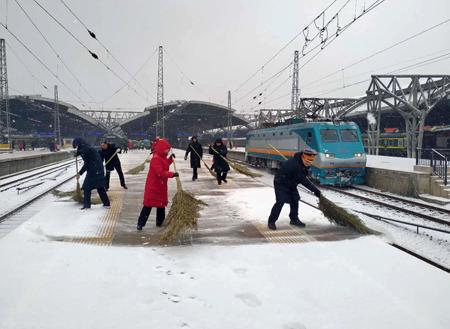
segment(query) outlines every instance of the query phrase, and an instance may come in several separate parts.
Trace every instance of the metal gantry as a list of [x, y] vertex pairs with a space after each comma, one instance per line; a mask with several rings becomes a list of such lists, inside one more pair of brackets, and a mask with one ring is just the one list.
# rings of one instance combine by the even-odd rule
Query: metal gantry
[[60, 123], [59, 102], [58, 91], [58, 87], [56, 84], [54, 87], [54, 141], [56, 145], [62, 145]]
[[[360, 98], [300, 98], [298, 109], [298, 114], [300, 118], [307, 119], [337, 119], [339, 118], [350, 109], [358, 107], [356, 105], [360, 103], [362, 99]], [[364, 100], [362, 103], [366, 102]]]
[[[228, 140], [231, 144], [232, 133], [232, 125], [233, 127], [232, 118], [232, 113], [233, 115], [231, 104], [231, 91], [228, 91], [228, 105], [227, 118], [228, 136]], [[233, 147], [231, 145], [229, 146]]]
[[291, 103], [291, 110], [295, 111], [298, 107], [299, 97], [299, 51], [295, 50], [294, 54], [293, 69], [293, 73], [292, 78], [293, 78], [292, 82]]
[[[11, 131], [10, 122], [9, 100], [8, 85], [7, 65], [6, 56], [6, 48], [5, 39], [0, 39], [0, 136], [6, 139], [7, 143], [10, 143], [10, 129]], [[2, 118], [5, 117], [5, 120]]]
[[108, 129], [114, 128], [119, 125], [123, 122], [136, 116], [143, 113], [136, 111], [123, 111], [119, 108], [116, 110], [86, 110], [82, 112], [88, 115], [93, 118], [99, 122], [103, 123]]
[[381, 112], [382, 105], [386, 105], [399, 113], [405, 121], [407, 145], [407, 157], [415, 157], [416, 153], [416, 149], [422, 147], [424, 128], [426, 118], [431, 111], [441, 100], [446, 98], [450, 93], [450, 75], [372, 75], [371, 82], [367, 91], [367, 107], [369, 126], [368, 133], [369, 153], [378, 155], [379, 147]]
[[159, 133], [159, 126], [161, 126], [162, 138], [165, 134], [164, 100], [163, 67], [163, 46], [159, 46], [158, 67], [157, 95], [157, 105], [156, 122], [155, 133], [157, 137]]

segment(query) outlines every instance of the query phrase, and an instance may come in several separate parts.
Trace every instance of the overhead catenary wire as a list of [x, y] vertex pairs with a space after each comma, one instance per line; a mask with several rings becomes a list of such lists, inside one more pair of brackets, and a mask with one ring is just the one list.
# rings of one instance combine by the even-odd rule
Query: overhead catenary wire
[[37, 78], [25, 63], [15, 51], [14, 49], [8, 41], [5, 41], [7, 46], [8, 46], [9, 50], [22, 65], [25, 69], [35, 81], [37, 81], [44, 89], [48, 90], [48, 87], [38, 78]]
[[[319, 43], [314, 47], [305, 53], [304, 51], [302, 59], [317, 49], [319, 50], [315, 54], [299, 67], [299, 70], [303, 69], [307, 65], [313, 60], [326, 48], [336, 40], [338, 36], [345, 32], [347, 29], [359, 19], [386, 1], [387, 0], [375, 0], [369, 7], [365, 9], [358, 15], [353, 18], [354, 19], [342, 27], [338, 27], [336, 31], [330, 36], [327, 34], [326, 38]], [[322, 29], [326, 29], [329, 24], [337, 17], [339, 13], [349, 2], [348, 0], [330, 20], [326, 23]], [[305, 45], [306, 45], [311, 41], [318, 37], [321, 34], [318, 32], [312, 39], [308, 39], [305, 36], [305, 44], [303, 49], [305, 49]], [[251, 91], [253, 91], [264, 84], [265, 82], [260, 84]], [[313, 22], [319, 18], [324, 14], [322, 12]], [[248, 96], [249, 92], [241, 98], [237, 101], [247, 96]]]
[[426, 29], [414, 34], [391, 45], [375, 52], [352, 63], [342, 68], [332, 72], [326, 75], [303, 86], [303, 88], [324, 80], [334, 75], [339, 73], [343, 70], [346, 70], [350, 68], [368, 60], [378, 55], [398, 46], [415, 38], [420, 36], [445, 24], [450, 22], [450, 18], [445, 20]]
[[69, 12], [80, 22], [87, 31], [91, 37], [97, 41], [102, 47], [111, 57], [131, 78], [131, 80], [134, 80], [144, 91], [148, 96], [153, 97], [149, 91], [146, 88], [140, 81], [136, 79], [135, 75], [132, 74], [114, 55], [110, 50], [102, 41], [98, 39], [96, 34], [91, 30], [87, 27], [87, 26], [73, 10], [62, 0], [60, 0], [60, 1]]
[[67, 85], [64, 81], [59, 78], [59, 76], [50, 69], [47, 64], [44, 63], [30, 48], [7, 27], [2, 23], [0, 23], [1, 26], [29, 52], [43, 67], [61, 83], [66, 89], [82, 103], [83, 103], [83, 100]]
[[[93, 58], [98, 61], [109, 71], [120, 80], [124, 83], [127, 83], [120, 75], [109, 66], [100, 58], [98, 56], [95, 52], [92, 51], [78, 38], [63, 24], [55, 17], [43, 6], [36, 0], [32, 0], [53, 20], [65, 31], [79, 44], [85, 49], [88, 51], [92, 58]], [[133, 88], [128, 84], [129, 88], [132, 90], [139, 96], [146, 100], [145, 96], [144, 96], [138, 92], [135, 88]]]
[[[282, 47], [263, 64], [262, 63], [261, 67], [252, 74], [236, 88], [233, 92], [234, 93], [238, 92], [238, 91], [252, 79], [260, 72], [264, 69], [264, 67], [271, 63], [274, 59], [299, 37], [303, 32], [306, 27], [305, 27], [292, 38]], [[337, 0], [333, 0], [324, 10], [322, 10], [320, 14], [307, 25], [308, 26], [312, 24], [313, 24], [314, 20], [331, 7]]]
[[57, 58], [63, 65], [71, 75], [77, 82], [78, 84], [81, 88], [89, 97], [92, 101], [94, 98], [89, 92], [84, 86], [79, 79], [69, 67], [65, 62], [62, 57], [56, 50], [52, 45], [44, 34], [38, 27], [30, 16], [27, 12], [19, 2], [18, 0], [15, 0], [16, 3], [27, 18], [34, 27], [39, 33], [42, 37], [46, 43], [56, 56]]

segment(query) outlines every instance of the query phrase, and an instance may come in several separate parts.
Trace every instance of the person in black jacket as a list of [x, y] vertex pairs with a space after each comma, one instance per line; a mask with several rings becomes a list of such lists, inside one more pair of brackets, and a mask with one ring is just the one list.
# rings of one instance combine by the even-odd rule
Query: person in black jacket
[[276, 201], [271, 211], [268, 221], [268, 227], [272, 230], [276, 230], [275, 222], [276, 222], [285, 203], [290, 203], [290, 224], [296, 226], [303, 227], [306, 225], [298, 219], [298, 205], [300, 198], [297, 188], [297, 184], [302, 184], [311, 191], [318, 197], [320, 197], [320, 190], [307, 178], [309, 168], [314, 160], [316, 155], [315, 151], [307, 149], [301, 152], [295, 153], [294, 157], [282, 163], [281, 167], [275, 175], [274, 182]]
[[194, 181], [199, 178], [198, 177], [197, 169], [201, 167], [201, 159], [203, 155], [203, 149], [196, 136], [192, 136], [191, 141], [186, 150], [185, 156], [184, 158], [186, 161], [189, 154], [190, 152], [190, 163], [191, 167], [193, 170], [193, 175], [192, 180]]
[[111, 171], [116, 170], [119, 176], [121, 186], [125, 189], [127, 189], [125, 182], [124, 175], [121, 167], [121, 163], [118, 154], [122, 152], [120, 148], [115, 146], [115, 144], [110, 144], [105, 141], [100, 144], [101, 148], [99, 152], [102, 162], [105, 161], [106, 175], [106, 192], [109, 188], [110, 179], [110, 175]]
[[217, 180], [219, 185], [223, 182], [227, 183], [226, 177], [228, 172], [230, 168], [226, 160], [225, 159], [228, 152], [227, 147], [223, 143], [222, 139], [218, 138], [213, 145], [209, 145], [209, 154], [213, 155], [213, 161], [214, 169], [216, 173]]
[[105, 181], [103, 163], [97, 151], [81, 138], [79, 136], [73, 140], [72, 146], [77, 149], [76, 156], [80, 155], [85, 162], [77, 175], [80, 176], [87, 172], [82, 187], [84, 196], [83, 199], [83, 207], [80, 209], [89, 209], [91, 206], [91, 191], [96, 188], [105, 208], [110, 208], [110, 202], [105, 189]]

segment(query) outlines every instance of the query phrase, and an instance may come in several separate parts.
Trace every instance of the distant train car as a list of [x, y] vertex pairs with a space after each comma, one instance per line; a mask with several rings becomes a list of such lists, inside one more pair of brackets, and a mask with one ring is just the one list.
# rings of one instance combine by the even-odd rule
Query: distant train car
[[269, 145], [272, 145], [286, 157], [291, 157], [297, 152], [308, 147], [319, 152], [311, 168], [312, 177], [323, 185], [343, 185], [364, 184], [365, 178], [366, 157], [359, 127], [353, 122], [327, 122], [307, 122], [255, 130], [247, 133], [246, 156], [247, 162], [253, 165], [271, 168], [278, 168], [283, 157]]

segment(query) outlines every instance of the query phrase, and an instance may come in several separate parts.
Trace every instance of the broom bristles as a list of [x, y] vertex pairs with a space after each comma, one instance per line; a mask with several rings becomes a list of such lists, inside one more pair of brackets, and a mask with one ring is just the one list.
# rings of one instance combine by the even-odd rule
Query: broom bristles
[[166, 220], [167, 225], [160, 239], [160, 244], [166, 244], [171, 243], [183, 237], [188, 232], [196, 228], [200, 209], [202, 205], [207, 205], [202, 201], [197, 199], [189, 193], [179, 188], [174, 196], [173, 201]]
[[146, 159], [143, 163], [131, 169], [126, 173], [128, 174], [135, 175], [140, 173], [141, 171], [145, 169], [145, 165], [147, 160]]
[[319, 208], [323, 213], [329, 220], [331, 222], [333, 222], [339, 225], [349, 227], [358, 232], [362, 234], [376, 234], [377, 232], [369, 228], [355, 215], [350, 213], [345, 209], [337, 205], [321, 194], [319, 202]]
[[246, 175], [250, 177], [261, 177], [262, 175], [258, 173], [253, 172], [250, 170], [249, 170], [247, 166], [243, 165], [230, 161], [228, 161], [229, 165], [236, 171], [242, 174]]

